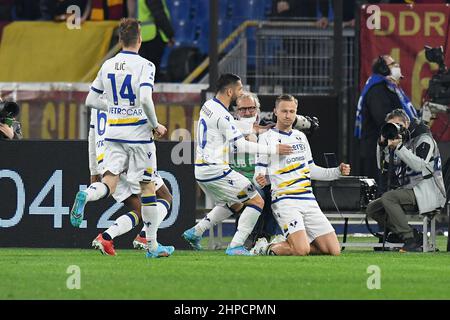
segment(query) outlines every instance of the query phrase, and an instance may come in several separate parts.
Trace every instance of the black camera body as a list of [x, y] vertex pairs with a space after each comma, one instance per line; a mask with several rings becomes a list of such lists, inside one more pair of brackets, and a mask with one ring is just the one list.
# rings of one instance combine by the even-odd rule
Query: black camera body
[[16, 102], [10, 101], [6, 101], [8, 102], [4, 102], [0, 103], [0, 123], [7, 124], [8, 126], [12, 126], [12, 124], [15, 118], [19, 113], [20, 109], [18, 104]]
[[442, 46], [434, 48], [425, 45], [425, 57], [429, 62], [438, 64], [439, 68], [438, 73], [432, 76], [429, 83], [429, 87], [427, 92], [430, 102], [443, 105], [450, 105], [450, 74], [444, 62], [444, 54]]
[[401, 125], [394, 123], [386, 123], [382, 126], [381, 130], [381, 134], [386, 140], [401, 139], [405, 140], [407, 133], [407, 132], [406, 128]]

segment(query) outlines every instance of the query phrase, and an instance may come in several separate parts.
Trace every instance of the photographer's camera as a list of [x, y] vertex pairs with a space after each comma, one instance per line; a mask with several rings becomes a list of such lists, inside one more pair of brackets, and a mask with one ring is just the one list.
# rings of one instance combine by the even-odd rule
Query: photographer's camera
[[22, 135], [21, 131], [20, 124], [15, 118], [19, 113], [20, 109], [18, 104], [12, 101], [8, 101], [4, 102], [0, 99], [0, 140], [7, 139], [21, 139]]
[[399, 124], [395, 123], [385, 123], [381, 129], [381, 135], [387, 140], [400, 139], [404, 139], [406, 134], [406, 128]]

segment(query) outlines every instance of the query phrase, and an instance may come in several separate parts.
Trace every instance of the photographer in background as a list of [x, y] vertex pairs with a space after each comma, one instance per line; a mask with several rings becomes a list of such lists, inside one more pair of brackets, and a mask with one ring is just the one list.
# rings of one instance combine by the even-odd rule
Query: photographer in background
[[[356, 115], [354, 135], [361, 140], [362, 174], [371, 178], [375, 178], [379, 182], [378, 172], [376, 162], [376, 148], [379, 135], [380, 129], [384, 122], [385, 116], [390, 112], [397, 108], [403, 108], [410, 118], [417, 118], [417, 113], [409, 99], [400, 87], [400, 82], [403, 77], [399, 64], [389, 55], [381, 55], [373, 62], [372, 69], [372, 74], [367, 81], [363, 89], [358, 102]], [[381, 187], [381, 194], [385, 190]]]
[[[388, 114], [385, 119], [386, 123], [382, 128], [377, 149], [377, 160], [378, 166], [382, 171], [384, 177], [389, 180], [395, 180], [395, 186], [392, 182], [389, 187], [396, 187], [396, 189], [385, 192], [381, 197], [369, 204], [366, 210], [367, 215], [378, 222], [380, 228], [386, 228], [386, 232], [391, 232], [398, 236], [405, 243], [400, 252], [417, 251], [422, 251], [422, 238], [419, 233], [408, 224], [405, 208], [409, 207], [422, 214], [444, 207], [445, 201], [445, 189], [442, 175], [440, 154], [437, 145], [428, 127], [423, 123], [417, 120], [411, 120], [403, 109], [396, 109]], [[394, 172], [391, 176], [389, 171]]]
[[19, 107], [17, 103], [11, 101], [3, 102], [0, 97], [0, 140], [5, 140], [22, 139], [21, 124], [15, 118], [19, 113]]

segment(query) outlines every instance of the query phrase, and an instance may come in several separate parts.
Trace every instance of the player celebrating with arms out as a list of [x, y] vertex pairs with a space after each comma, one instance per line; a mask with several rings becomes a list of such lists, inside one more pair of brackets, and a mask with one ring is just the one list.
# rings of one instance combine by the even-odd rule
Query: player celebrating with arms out
[[[156, 159], [150, 145], [154, 143], [152, 131], [158, 136], [162, 136], [167, 132], [166, 128], [158, 123], [152, 98], [152, 91], [154, 82], [155, 68], [153, 63], [139, 56], [138, 52], [142, 41], [139, 22], [134, 19], [129, 18], [121, 20], [119, 27], [119, 37], [122, 47], [122, 51], [104, 63], [92, 85], [86, 100], [86, 106], [108, 111], [108, 117], [106, 131], [104, 165], [105, 172], [101, 182], [94, 182], [84, 191], [78, 192], [73, 206], [70, 215], [72, 225], [78, 227], [83, 220], [84, 208], [87, 202], [99, 200], [114, 193], [121, 173], [127, 172], [128, 181], [139, 182], [141, 190], [141, 213], [145, 228], [148, 247], [146, 256], [150, 258], [168, 256], [173, 253], [173, 247], [165, 247], [157, 243], [158, 215], [157, 201], [155, 193], [155, 185]], [[106, 102], [100, 96], [104, 91], [106, 96]]]
[[350, 174], [350, 168], [348, 164], [341, 163], [339, 167], [328, 169], [323, 168], [314, 164], [310, 146], [304, 133], [292, 128], [297, 112], [298, 101], [292, 95], [282, 95], [277, 98], [274, 112], [277, 117], [276, 127], [260, 135], [259, 142], [268, 147], [279, 143], [290, 144], [294, 151], [291, 155], [283, 156], [277, 158], [265, 155], [259, 155], [255, 172], [255, 180], [262, 187], [267, 184], [266, 174], [269, 176], [272, 192], [272, 209], [279, 224], [287, 240], [283, 242], [268, 245], [266, 238], [259, 239], [252, 251], [261, 255], [306, 255], [310, 253], [340, 255], [340, 245], [334, 230], [330, 223], [319, 207], [312, 191], [311, 179], [322, 180], [335, 180], [341, 176]]
[[228, 110], [229, 106], [243, 93], [243, 86], [239, 77], [233, 74], [224, 74], [219, 79], [217, 85], [217, 93], [215, 97], [205, 102], [201, 109], [197, 129], [197, 142], [195, 169], [195, 178], [204, 192], [214, 200], [216, 206], [208, 213], [206, 217], [195, 226], [185, 231], [182, 236], [197, 250], [201, 249], [200, 242], [202, 233], [219, 222], [223, 221], [235, 212], [239, 212], [245, 207], [241, 214], [236, 232], [225, 254], [230, 255], [251, 255], [249, 251], [243, 247], [245, 241], [253, 229], [264, 206], [264, 201], [250, 181], [246, 177], [230, 168], [229, 163], [229, 145], [233, 141], [237, 152], [242, 152], [272, 154], [290, 154], [292, 150], [291, 146], [281, 144], [268, 146], [261, 146], [256, 143], [245, 140], [242, 134], [237, 128], [233, 117]]

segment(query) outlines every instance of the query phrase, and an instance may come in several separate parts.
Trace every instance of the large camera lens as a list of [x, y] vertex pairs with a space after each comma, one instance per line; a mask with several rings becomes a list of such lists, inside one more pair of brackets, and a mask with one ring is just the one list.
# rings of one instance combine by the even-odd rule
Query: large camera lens
[[394, 123], [385, 123], [381, 129], [381, 135], [386, 139], [390, 140], [395, 139], [399, 136], [401, 128], [400, 126]]
[[19, 105], [16, 103], [12, 101], [8, 101], [0, 104], [0, 117], [5, 118], [5, 117], [9, 117], [11, 118], [16, 117], [19, 113]]

